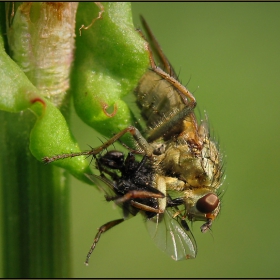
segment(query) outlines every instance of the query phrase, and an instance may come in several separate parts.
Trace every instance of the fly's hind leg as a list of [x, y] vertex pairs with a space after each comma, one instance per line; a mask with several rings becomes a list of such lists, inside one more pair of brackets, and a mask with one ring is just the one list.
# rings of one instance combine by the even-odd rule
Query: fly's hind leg
[[[143, 16], [140, 16], [141, 21], [145, 31], [146, 31], [148, 37], [150, 42], [150, 46], [151, 46], [155, 54], [159, 59], [159, 60], [163, 67], [163, 70], [167, 72], [171, 76], [177, 78], [177, 77], [173, 68], [165, 55], [162, 50], [158, 42], [155, 37], [146, 21]], [[144, 38], [144, 35], [139, 31], [142, 37]], [[151, 59], [151, 50], [150, 52], [150, 61]], [[151, 65], [153, 64], [155, 65], [154, 61]]]
[[[163, 120], [148, 132], [148, 141], [153, 141], [165, 135], [168, 135], [168, 132], [179, 126], [185, 118], [189, 116], [194, 130], [197, 130], [197, 124], [194, 115], [193, 111], [196, 106], [196, 99], [188, 89], [179, 82], [175, 73], [171, 65], [166, 57], [162, 51], [156, 39], [150, 29], [146, 21], [142, 17], [141, 19], [143, 24], [146, 31], [151, 42], [151, 46], [147, 43], [147, 50], [149, 54], [149, 58], [151, 67], [151, 71], [155, 73], [162, 79], [171, 85], [170, 86], [174, 88], [174, 94], [179, 94], [181, 101], [185, 106], [176, 113], [169, 118], [167, 122]], [[151, 48], [152, 46], [155, 51], [156, 56], [158, 56], [164, 70], [157, 66], [152, 52]], [[138, 31], [145, 40], [145, 38], [143, 34], [139, 29]], [[196, 135], [196, 141], [194, 142], [199, 142]]]
[[[156, 73], [162, 78], [167, 81], [178, 91], [182, 98], [184, 103], [189, 107], [193, 109], [195, 108], [196, 104], [196, 100], [192, 93], [179, 82], [171, 65], [166, 57], [163, 53], [161, 49], [159, 44], [151, 31], [147, 23], [144, 19], [145, 18], [141, 17], [142, 22], [148, 34], [148, 35], [151, 39], [157, 54], [159, 56], [160, 60], [163, 64], [166, 71], [170, 73], [170, 74], [167, 73], [160, 68], [156, 66], [152, 51], [148, 42], [147, 49], [149, 53], [149, 57], [152, 70]], [[139, 30], [138, 31], [143, 38], [147, 41], [144, 36], [142, 32]]]
[[102, 234], [110, 229], [115, 226], [119, 224], [125, 220], [123, 219], [118, 219], [109, 222], [101, 226], [98, 231], [95, 237], [92, 245], [87, 255], [85, 262], [86, 265], [88, 265], [89, 261], [89, 259], [99, 240]]

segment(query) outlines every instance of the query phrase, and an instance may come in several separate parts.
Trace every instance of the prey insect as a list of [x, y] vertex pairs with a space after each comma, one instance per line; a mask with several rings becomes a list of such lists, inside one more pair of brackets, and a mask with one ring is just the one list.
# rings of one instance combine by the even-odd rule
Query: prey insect
[[[138, 106], [147, 128], [143, 134], [135, 126], [130, 126], [119, 132], [106, 142], [97, 148], [80, 153], [72, 154], [65, 154], [43, 158], [44, 162], [49, 162], [70, 157], [85, 155], [92, 156], [96, 159], [96, 166], [101, 175], [86, 175], [92, 180], [96, 182], [105, 193], [107, 201], [114, 201], [123, 209], [124, 218], [104, 224], [98, 232], [86, 260], [86, 264], [102, 233], [125, 220], [129, 214], [135, 215], [140, 211], [145, 217], [149, 233], [159, 247], [175, 260], [195, 258], [197, 250], [196, 243], [187, 222], [202, 221], [201, 232], [207, 232], [220, 211], [221, 204], [220, 197], [220, 187], [222, 183], [223, 171], [222, 157], [217, 144], [210, 136], [207, 119], [198, 122], [194, 112], [196, 101], [191, 92], [179, 82], [174, 70], [165, 56], [145, 20], [141, 19], [148, 36], [150, 44], [146, 43], [150, 61], [150, 68], [141, 79], [135, 91]], [[123, 153], [115, 150], [107, 152], [103, 157], [101, 153], [127, 133], [131, 134], [138, 148], [137, 152], [143, 157], [140, 161], [136, 160], [133, 153], [128, 153], [126, 159]], [[153, 54], [152, 49], [158, 58], [161, 67], [157, 66]]]

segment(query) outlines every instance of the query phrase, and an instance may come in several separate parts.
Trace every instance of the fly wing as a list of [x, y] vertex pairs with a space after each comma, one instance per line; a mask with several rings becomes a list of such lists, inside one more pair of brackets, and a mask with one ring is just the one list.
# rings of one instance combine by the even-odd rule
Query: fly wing
[[137, 100], [137, 103], [141, 111], [142, 116], [146, 122], [147, 127], [152, 131], [155, 128], [162, 124], [163, 121], [168, 121], [176, 114], [180, 111], [184, 109], [186, 105], [182, 101], [181, 97], [174, 87], [166, 80], [161, 78], [158, 74], [154, 72], [149, 70], [144, 75], [139, 82], [135, 92]]
[[[145, 120], [148, 129], [151, 130], [161, 124], [165, 120], [169, 119], [180, 110], [184, 108], [185, 106], [179, 95], [169, 82], [162, 78], [153, 71], [147, 71], [140, 81], [137, 88], [135, 90], [138, 105], [141, 109], [141, 113]], [[158, 60], [163, 70], [176, 79], [178, 79], [170, 63], [164, 54], [160, 46], [150, 28], [144, 18], [140, 16], [142, 23], [148, 37], [148, 43], [153, 50], [153, 54]]]
[[106, 195], [110, 197], [114, 197], [116, 195], [114, 191], [114, 187], [113, 182], [106, 178], [105, 175], [98, 176], [93, 174], [85, 174], [91, 181], [95, 183], [98, 188]]
[[173, 217], [175, 213], [172, 208], [167, 208], [163, 214], [160, 214], [151, 219], [147, 220], [147, 227], [150, 234], [152, 238], [160, 249], [169, 255], [173, 259], [177, 261], [179, 260], [192, 259], [196, 257], [197, 248], [195, 240], [193, 235], [187, 225], [187, 224], [181, 215], [179, 215], [174, 218]]
[[[95, 184], [105, 195], [105, 197], [109, 197], [111, 198], [116, 197], [117, 194], [116, 194], [114, 186], [114, 182], [110, 180], [103, 174], [99, 176], [98, 175], [90, 174], [85, 174], [91, 181], [95, 183]], [[134, 216], [140, 211], [136, 208], [132, 207], [130, 203], [116, 203], [116, 205], [122, 209], [123, 215], [124, 218], [127, 219], [132, 216]]]
[[[154, 55], [158, 60], [162, 69], [162, 71], [156, 67], [151, 69], [145, 73], [139, 82], [135, 92], [137, 103], [146, 126], [146, 137], [149, 142], [164, 137], [166, 141], [175, 134], [180, 134], [184, 126], [182, 124], [186, 117], [190, 116], [188, 122], [193, 123], [194, 127], [197, 126], [195, 118], [193, 116], [193, 107], [195, 103], [195, 100], [191, 93], [178, 81], [178, 78], [175, 72], [156, 39], [146, 21], [141, 17], [142, 24], [148, 36], [148, 43], [153, 51], [153, 55], [151, 56], [151, 60], [154, 60]], [[188, 106], [189, 101], [191, 106]]]

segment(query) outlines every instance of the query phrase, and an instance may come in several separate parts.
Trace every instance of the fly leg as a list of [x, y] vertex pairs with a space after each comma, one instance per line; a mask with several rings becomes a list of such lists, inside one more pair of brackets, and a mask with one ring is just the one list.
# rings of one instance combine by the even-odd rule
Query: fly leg
[[143, 204], [135, 201], [131, 201], [130, 204], [134, 207], [141, 210], [146, 212], [157, 213], [157, 214], [162, 213], [165, 211], [163, 210], [159, 208], [159, 209]]
[[163, 199], [165, 197], [163, 193], [157, 192], [143, 191], [133, 190], [120, 197], [111, 197], [107, 196], [106, 199], [108, 201], [113, 201], [117, 204], [126, 203], [124, 202], [130, 201], [131, 205], [141, 210], [151, 212], [160, 213], [164, 212], [160, 209], [159, 209], [137, 202], [133, 200], [138, 198], [142, 199], [149, 198], [159, 198]]
[[207, 219], [207, 222], [203, 224], [200, 228], [202, 233], [204, 233], [210, 229], [212, 224], [212, 219], [208, 218], [210, 219]]
[[[196, 106], [196, 102], [195, 98], [189, 90], [179, 82], [175, 73], [171, 65], [166, 57], [163, 53], [156, 39], [152, 33], [148, 25], [145, 20], [141, 18], [143, 24], [146, 31], [151, 42], [151, 46], [147, 43], [147, 50], [149, 54], [150, 63], [151, 67], [151, 71], [155, 73], [158, 77], [158, 81], [154, 80], [156, 78], [151, 75], [146, 74], [146, 79], [151, 79], [155, 83], [159, 82], [162, 78], [167, 84], [168, 89], [168, 84], [174, 89], [172, 94], [176, 94], [180, 96], [179, 104], [175, 104], [181, 109], [177, 112], [172, 115], [172, 107], [171, 110], [171, 114], [167, 122], [165, 117], [151, 129], [148, 134], [148, 140], [153, 141], [163, 136], [168, 135], [168, 132], [175, 130], [176, 134], [180, 134], [180, 130], [185, 129], [182, 126], [183, 121], [188, 117], [190, 124], [188, 122], [188, 128], [186, 129], [191, 129], [193, 134], [195, 134], [194, 138], [194, 142], [199, 145], [199, 139], [197, 133], [197, 123], [193, 111]], [[163, 64], [163, 70], [156, 65], [151, 48], [152, 46], [155, 51], [155, 55], [159, 57], [161, 64]], [[143, 90], [147, 90], [147, 85], [141, 86], [141, 81], [137, 88], [141, 88]], [[140, 95], [142, 97], [149, 92], [141, 92]], [[145, 39], [141, 31], [139, 31], [140, 35]], [[163, 93], [164, 96], [167, 93]]]
[[101, 236], [101, 234], [107, 231], [113, 227], [119, 224], [125, 220], [123, 219], [118, 219], [116, 220], [115, 220], [108, 222], [100, 227], [94, 239], [93, 244], [92, 244], [90, 249], [87, 255], [85, 262], [86, 265], [88, 265], [89, 259], [99, 240]]
[[173, 207], [178, 206], [184, 204], [184, 199], [183, 197], [179, 197], [174, 199], [168, 198], [167, 201], [167, 207]]
[[[151, 43], [152, 44], [150, 44], [153, 49], [154, 52], [159, 59], [161, 63], [164, 67], [163, 66], [163, 70], [167, 72], [170, 76], [175, 77], [177, 78], [175, 72], [167, 58], [164, 54], [159, 44], [151, 30], [145, 19], [141, 16], [140, 17], [141, 21]], [[141, 32], [141, 35], [144, 39], [144, 36]]]
[[[165, 68], [170, 74], [167, 73], [160, 68], [156, 66], [152, 51], [149, 44], [147, 45], [147, 49], [149, 53], [149, 57], [152, 70], [156, 73], [162, 78], [170, 83], [178, 92], [181, 96], [183, 100], [183, 102], [193, 109], [195, 108], [196, 104], [196, 100], [195, 98], [190, 91], [183, 86], [177, 79], [171, 66], [171, 65], [164, 54], [163, 53], [158, 43], [145, 20], [144, 21], [143, 16], [141, 19], [146, 30], [149, 36], [152, 40], [152, 42], [155, 46], [156, 53], [160, 58], [161, 62], [164, 64]], [[141, 31], [138, 31], [143, 38], [145, 39], [144, 36]]]
[[49, 163], [54, 161], [71, 157], [82, 156], [82, 155], [89, 156], [94, 156], [98, 154], [102, 151], [107, 148], [115, 142], [126, 133], [130, 133], [143, 151], [143, 152], [146, 156], [151, 157], [153, 154], [153, 149], [152, 147], [141, 134], [138, 129], [133, 126], [129, 126], [115, 135], [110, 139], [102, 145], [89, 151], [86, 151], [78, 153], [73, 153], [56, 155], [51, 157], [44, 157], [43, 160], [44, 163]]

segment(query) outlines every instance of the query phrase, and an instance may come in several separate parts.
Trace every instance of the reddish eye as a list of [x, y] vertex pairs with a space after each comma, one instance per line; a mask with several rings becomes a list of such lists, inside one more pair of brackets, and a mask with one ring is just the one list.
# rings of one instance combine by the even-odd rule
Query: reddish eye
[[203, 213], [209, 213], [215, 210], [219, 203], [219, 199], [215, 194], [211, 193], [208, 194], [200, 198], [197, 202], [196, 206], [199, 211]]

